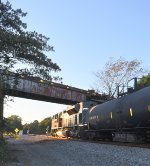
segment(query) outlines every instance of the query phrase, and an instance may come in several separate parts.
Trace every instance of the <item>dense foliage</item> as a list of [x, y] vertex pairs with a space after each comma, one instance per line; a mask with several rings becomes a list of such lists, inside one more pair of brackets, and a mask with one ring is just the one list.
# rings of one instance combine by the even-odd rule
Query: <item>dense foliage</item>
[[48, 132], [50, 132], [51, 126], [51, 118], [49, 117], [47, 118], [46, 118], [40, 122], [39, 122], [36, 120], [29, 124], [25, 124], [24, 127], [24, 132], [26, 135], [27, 131], [28, 129], [29, 131], [29, 133], [32, 134], [46, 134], [47, 128], [49, 129]]
[[47, 129], [48, 129], [48, 132], [50, 132], [51, 128], [51, 117], [47, 117], [49, 118], [46, 118], [39, 123], [39, 126], [41, 134], [45, 134]]
[[22, 130], [22, 126], [23, 128], [22, 124], [22, 120], [19, 116], [15, 115], [13, 115], [5, 119], [5, 131], [7, 132], [11, 132], [15, 133], [15, 129], [18, 128], [20, 130]]
[[34, 31], [32, 32], [27, 31], [27, 24], [21, 21], [23, 20], [20, 20], [28, 14], [24, 12], [20, 9], [13, 9], [11, 4], [7, 1], [8, 2], [1, 2], [0, 0], [0, 69], [3, 69], [7, 71], [11, 69], [15, 70], [17, 73], [27, 75], [32, 75], [40, 77], [44, 79], [50, 80], [55, 79], [59, 79], [59, 77], [52, 77], [51, 74], [52, 71], [56, 72], [60, 70], [59, 66], [55, 63], [53, 63], [51, 59], [47, 57], [45, 53], [51, 51], [53, 51], [53, 47], [48, 44], [49, 37], [45, 37], [45, 36]]
[[147, 76], [143, 76], [140, 80], [139, 79], [138, 86], [142, 87], [149, 86], [150, 84], [150, 72]]
[[23, 130], [24, 134], [27, 134], [27, 130], [29, 130], [29, 133], [34, 134], [46, 134], [46, 129], [48, 128], [50, 133], [51, 125], [51, 117], [50, 117], [43, 119], [40, 123], [38, 120], [34, 120], [34, 121], [28, 124], [29, 123], [27, 123], [23, 125], [22, 126], [22, 121], [21, 117], [20, 117], [16, 115], [13, 115], [7, 118], [5, 118], [5, 132], [10, 133], [10, 132], [15, 133], [15, 129], [18, 128], [19, 130]]

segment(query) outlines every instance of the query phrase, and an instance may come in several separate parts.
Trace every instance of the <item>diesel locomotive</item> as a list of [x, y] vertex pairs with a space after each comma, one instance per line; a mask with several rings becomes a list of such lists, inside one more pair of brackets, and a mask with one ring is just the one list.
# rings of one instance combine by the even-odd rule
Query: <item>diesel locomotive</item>
[[83, 139], [88, 139], [93, 140], [97, 139], [108, 140], [120, 141], [129, 142], [133, 142], [150, 141], [150, 86], [138, 90], [133, 92], [133, 93], [123, 96], [119, 98], [108, 101], [101, 104], [96, 103], [91, 101], [86, 103], [86, 106], [82, 106], [82, 109], [77, 110], [72, 114], [69, 115], [66, 110], [67, 117], [64, 116], [61, 120], [65, 119], [65, 122], [69, 122], [59, 128], [63, 131], [69, 131], [70, 135], [68, 136], [77, 137]]

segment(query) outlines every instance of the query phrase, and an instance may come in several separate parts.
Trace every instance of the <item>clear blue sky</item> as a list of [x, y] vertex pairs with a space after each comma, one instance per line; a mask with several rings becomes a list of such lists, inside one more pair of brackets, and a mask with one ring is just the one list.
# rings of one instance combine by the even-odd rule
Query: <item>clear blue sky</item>
[[[90, 89], [94, 84], [95, 78], [93, 74], [95, 72], [102, 69], [110, 57], [118, 58], [121, 56], [128, 60], [137, 59], [143, 62], [143, 67], [149, 69], [150, 57], [150, 0], [43, 0], [45, 1], [39, 0], [10, 0], [14, 8], [22, 8], [23, 11], [27, 11], [28, 15], [24, 19], [28, 26], [28, 30], [34, 30], [47, 36], [50, 37], [50, 44], [54, 46], [55, 52], [51, 52], [47, 54], [54, 61], [60, 66], [62, 70], [59, 74], [63, 79], [63, 83], [72, 86], [85, 89]], [[12, 114], [16, 114], [22, 117], [24, 122], [30, 122], [35, 119], [40, 120], [64, 109], [67, 106], [22, 99], [15, 99], [15, 103], [9, 103], [9, 106], [5, 106], [5, 110], [4, 114], [6, 117]]]

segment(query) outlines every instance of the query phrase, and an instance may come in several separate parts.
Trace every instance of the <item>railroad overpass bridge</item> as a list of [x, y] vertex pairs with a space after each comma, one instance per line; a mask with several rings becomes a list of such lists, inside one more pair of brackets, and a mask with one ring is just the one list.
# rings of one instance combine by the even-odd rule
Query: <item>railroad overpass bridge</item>
[[82, 102], [89, 100], [98, 100], [100, 104], [106, 101], [107, 101], [107, 96], [96, 93], [94, 91], [90, 90], [85, 90], [66, 85], [61, 84], [43, 80], [37, 77], [29, 77], [17, 74], [17, 73], [8, 72], [7, 74], [2, 71], [4, 70], [0, 70], [0, 87], [1, 87], [3, 84], [5, 89], [3, 94], [1, 90], [3, 90], [0, 88], [0, 140], [3, 136], [3, 106], [4, 96], [7, 95], [11, 96], [24, 98], [37, 100], [62, 104], [72, 105], [77, 103]]
[[99, 102], [103, 102], [107, 100], [107, 96], [96, 93], [92, 90], [85, 90], [70, 86], [44, 80], [41, 79], [37, 77], [27, 77], [20, 75], [16, 73], [8, 72], [10, 73], [4, 74], [1, 70], [1, 75], [5, 84], [6, 89], [4, 95], [9, 95], [11, 96], [24, 98], [38, 100], [43, 101], [70, 105], [89, 100], [99, 100]]

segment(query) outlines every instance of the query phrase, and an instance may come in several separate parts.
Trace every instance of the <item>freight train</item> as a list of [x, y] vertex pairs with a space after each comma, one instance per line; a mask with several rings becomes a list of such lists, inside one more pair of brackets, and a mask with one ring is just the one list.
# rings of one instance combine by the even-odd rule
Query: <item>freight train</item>
[[[57, 133], [59, 130], [59, 133], [69, 133], [65, 136], [73, 137], [77, 137], [82, 139], [99, 140], [99, 139], [104, 140], [118, 141], [129, 142], [141, 142], [150, 141], [150, 86], [138, 90], [133, 92], [133, 93], [125, 95], [119, 98], [115, 99], [99, 104], [97, 102], [89, 101], [72, 106], [72, 108], [66, 110], [54, 116], [52, 122], [52, 133]], [[54, 121], [57, 121], [57, 126], [54, 127]]]

